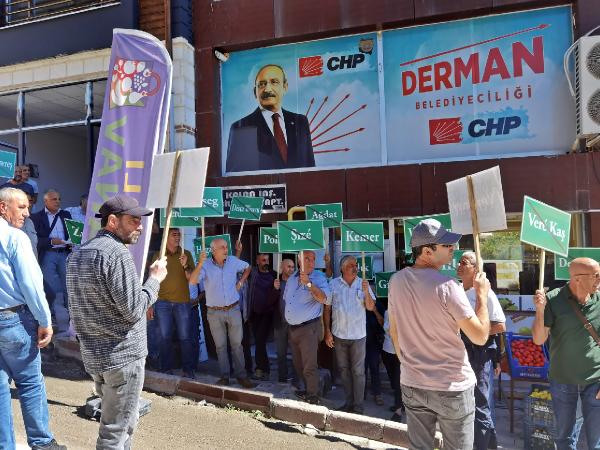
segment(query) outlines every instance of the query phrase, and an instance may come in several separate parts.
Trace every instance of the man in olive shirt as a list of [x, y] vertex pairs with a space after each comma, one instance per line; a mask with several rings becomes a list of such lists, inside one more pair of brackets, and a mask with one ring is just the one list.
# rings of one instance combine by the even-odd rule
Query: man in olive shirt
[[[157, 302], [154, 306], [154, 318], [157, 322], [160, 333], [159, 357], [160, 369], [167, 373], [171, 373], [174, 367], [173, 360], [173, 349], [172, 342], [175, 324], [178, 339], [180, 344], [183, 373], [185, 377], [194, 378], [194, 371], [197, 359], [193, 352], [194, 346], [191, 331], [192, 310], [191, 306], [188, 281], [194, 266], [194, 261], [190, 252], [186, 250], [183, 253], [180, 246], [181, 234], [180, 230], [176, 228], [170, 228], [167, 240], [166, 253], [168, 274], [160, 286]], [[159, 251], [153, 255], [153, 260], [159, 259]]]
[[546, 294], [538, 289], [534, 298], [536, 313], [532, 331], [534, 342], [539, 345], [543, 344], [551, 333], [550, 350], [550, 388], [556, 421], [555, 442], [558, 450], [576, 448], [581, 424], [576, 418], [578, 398], [581, 397], [581, 408], [583, 415], [583, 425], [589, 449], [600, 449], [600, 344], [595, 341], [579, 319], [570, 303], [574, 302], [596, 331], [600, 330], [600, 264], [589, 258], [575, 258], [569, 267], [570, 281], [562, 288], [556, 289]]

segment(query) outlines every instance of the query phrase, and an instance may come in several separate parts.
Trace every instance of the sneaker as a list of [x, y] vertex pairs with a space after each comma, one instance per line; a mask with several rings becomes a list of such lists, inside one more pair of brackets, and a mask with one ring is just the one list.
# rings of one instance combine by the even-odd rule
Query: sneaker
[[195, 379], [195, 374], [193, 370], [189, 371], [183, 371], [183, 377], [193, 379]]
[[295, 396], [302, 400], [306, 400], [306, 391], [304, 390], [295, 390], [294, 392]]
[[306, 396], [305, 401], [310, 404], [317, 405], [321, 405], [321, 402], [318, 396], [314, 395], [309, 395], [311, 396]]
[[52, 439], [48, 444], [41, 446], [34, 446], [33, 445], [32, 450], [67, 450], [67, 446], [58, 444], [56, 440]]
[[243, 377], [245, 378], [237, 378], [238, 383], [244, 388], [249, 389], [255, 388], [257, 386], [249, 380], [250, 379]]
[[230, 384], [229, 379], [228, 377], [222, 377], [214, 384], [223, 386], [227, 386]]
[[384, 401], [382, 396], [380, 395], [374, 395], [374, 400], [376, 405], [381, 406], [385, 405], [384, 404]]
[[353, 410], [353, 406], [346, 403], [345, 403], [340, 407], [336, 408], [336, 411], [347, 412], [352, 412]]
[[401, 423], [402, 416], [398, 414], [395, 412], [389, 420]]
[[266, 381], [269, 380], [269, 374], [260, 369], [256, 369], [255, 373], [250, 377], [254, 380], [262, 381]]
[[363, 406], [354, 406], [350, 412], [354, 413], [355, 414], [364, 414], [364, 410]]

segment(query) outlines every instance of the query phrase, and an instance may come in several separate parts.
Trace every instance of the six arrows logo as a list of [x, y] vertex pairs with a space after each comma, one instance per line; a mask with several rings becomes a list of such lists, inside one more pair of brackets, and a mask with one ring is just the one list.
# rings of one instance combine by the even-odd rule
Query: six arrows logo
[[464, 129], [459, 116], [455, 118], [433, 119], [429, 121], [430, 145], [446, 144], [455, 143], [459, 143], [462, 141], [461, 134]]
[[323, 60], [321, 56], [311, 56], [307, 57], [299, 58], [299, 74], [300, 78], [308, 77], [319, 76], [323, 74]]

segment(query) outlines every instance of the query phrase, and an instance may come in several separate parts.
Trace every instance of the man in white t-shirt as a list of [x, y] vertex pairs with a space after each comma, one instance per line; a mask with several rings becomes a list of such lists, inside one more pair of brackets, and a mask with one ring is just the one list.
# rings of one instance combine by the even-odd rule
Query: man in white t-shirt
[[459, 334], [460, 329], [476, 344], [484, 345], [489, 336], [489, 319], [486, 299], [489, 289], [489, 282], [484, 273], [477, 273], [474, 282], [477, 298], [475, 312], [462, 287], [453, 279], [439, 272], [440, 268], [452, 260], [453, 250], [461, 235], [447, 231], [436, 219], [427, 219], [420, 222], [413, 230], [410, 243], [415, 260], [414, 266], [405, 268], [391, 277], [388, 287], [390, 334], [397, 354], [401, 363], [401, 385], [403, 402], [406, 409], [408, 433], [411, 449], [433, 449], [437, 421], [443, 436], [445, 449], [471, 449], [473, 445], [475, 408], [474, 397], [475, 374], [471, 368], [464, 345]]
[[[487, 450], [491, 440], [495, 440], [495, 426], [492, 414], [492, 407], [489, 400], [493, 392], [493, 379], [491, 375], [494, 369], [494, 360], [496, 356], [497, 347], [495, 335], [502, 333], [506, 330], [505, 326], [506, 318], [496, 295], [490, 288], [488, 293], [487, 302], [490, 324], [490, 336], [487, 342], [482, 346], [473, 344], [464, 334], [462, 336], [471, 366], [476, 376], [477, 382], [475, 390], [475, 425], [474, 450]], [[457, 274], [462, 281], [467, 297], [474, 308], [476, 303], [476, 295], [473, 283], [477, 269], [475, 252], [470, 251], [464, 253], [460, 259]]]

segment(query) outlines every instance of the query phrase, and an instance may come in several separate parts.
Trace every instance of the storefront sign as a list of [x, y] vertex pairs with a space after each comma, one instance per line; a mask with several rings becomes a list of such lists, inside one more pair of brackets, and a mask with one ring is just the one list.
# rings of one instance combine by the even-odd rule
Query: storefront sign
[[324, 248], [324, 239], [323, 224], [321, 220], [301, 220], [297, 221], [278, 221], [279, 252], [298, 252], [304, 250], [315, 250]]
[[598, 262], [600, 262], [600, 248], [568, 248], [568, 256], [554, 255], [554, 264], [555, 280], [570, 280], [569, 271], [569, 266], [573, 259], [581, 257], [585, 257], [593, 259]]
[[404, 162], [473, 159], [530, 154], [564, 153], [571, 145], [575, 136], [574, 107], [563, 71], [563, 55], [573, 41], [571, 7], [557, 7], [516, 13], [502, 14], [399, 29], [383, 32], [387, 148], [388, 162]]
[[342, 252], [384, 252], [384, 234], [382, 222], [342, 222], [341, 227], [341, 248]]
[[343, 210], [342, 203], [333, 203], [329, 204], [316, 204], [306, 205], [306, 220], [323, 220], [323, 224], [324, 228], [335, 228], [340, 227], [340, 225], [343, 220]]
[[286, 184], [278, 184], [276, 185], [246, 186], [226, 186], [222, 188], [224, 210], [226, 214], [229, 214], [232, 199], [238, 196], [245, 197], [263, 197], [264, 201], [262, 213], [287, 213]]
[[521, 234], [520, 240], [529, 244], [566, 257], [568, 253], [569, 240], [570, 236], [571, 215], [565, 212], [529, 197], [525, 195], [522, 219]]

